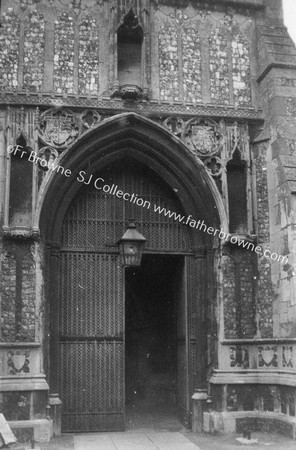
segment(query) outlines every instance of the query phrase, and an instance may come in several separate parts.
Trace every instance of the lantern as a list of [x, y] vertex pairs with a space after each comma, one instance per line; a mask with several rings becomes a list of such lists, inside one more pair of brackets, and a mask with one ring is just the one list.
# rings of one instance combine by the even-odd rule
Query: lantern
[[122, 265], [126, 267], [140, 266], [143, 252], [146, 239], [137, 231], [136, 226], [134, 222], [130, 222], [126, 231], [122, 237], [117, 243], [119, 248], [119, 252], [121, 257]]

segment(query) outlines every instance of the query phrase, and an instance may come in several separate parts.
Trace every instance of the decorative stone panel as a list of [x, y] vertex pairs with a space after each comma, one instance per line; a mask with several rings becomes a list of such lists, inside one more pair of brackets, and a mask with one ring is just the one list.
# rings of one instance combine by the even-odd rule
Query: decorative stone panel
[[202, 97], [201, 67], [201, 44], [198, 32], [198, 27], [197, 23], [190, 25], [184, 26], [181, 37], [182, 43], [183, 73], [183, 82], [184, 100], [187, 102], [196, 102], [201, 101]]
[[30, 91], [38, 91], [42, 90], [42, 86], [44, 73], [44, 49], [45, 25], [44, 16], [36, 11], [33, 11], [25, 20], [24, 43], [23, 78], [23, 88], [24, 88]]
[[0, 90], [10, 91], [11, 90], [16, 90], [18, 86], [19, 49], [20, 33], [20, 21], [17, 15], [12, 8], [8, 8], [7, 12], [3, 13], [1, 21], [0, 46]]
[[76, 139], [77, 139], [81, 130], [81, 122], [77, 116], [72, 111], [64, 109], [54, 109], [54, 108], [46, 111], [41, 115], [39, 125], [39, 139], [46, 145], [54, 147], [54, 148], [63, 149], [72, 143]]
[[[256, 322], [257, 320], [257, 337], [268, 338], [273, 336], [273, 302], [275, 298], [275, 293], [273, 287], [271, 275], [271, 260], [263, 256], [258, 259], [258, 277]], [[267, 148], [267, 143], [260, 143], [254, 149], [254, 156], [256, 176], [257, 219], [258, 227], [258, 244], [262, 244], [265, 250], [270, 247], [270, 230], [269, 207], [268, 195], [267, 172], [267, 162], [266, 158]]]
[[249, 46], [248, 42], [240, 32], [232, 38], [232, 66], [233, 88], [233, 92], [235, 104], [239, 106], [246, 106], [251, 104], [251, 84], [250, 63]]
[[34, 341], [35, 337], [35, 263], [31, 251], [31, 247], [29, 243], [20, 242], [17, 244], [6, 241], [2, 257], [2, 291], [3, 293], [1, 305], [1, 340], [7, 342], [13, 342], [17, 340], [27, 342]]
[[98, 25], [95, 18], [86, 17], [79, 23], [79, 63], [78, 67], [79, 85], [79, 93], [92, 93], [96, 94], [98, 92], [99, 84], [99, 38]]
[[1, 256], [2, 271], [1, 278], [1, 288], [2, 292], [1, 309], [1, 339], [5, 341], [13, 341], [15, 338], [15, 308], [16, 286], [16, 261], [13, 254], [9, 252], [3, 252]]
[[241, 328], [241, 332], [243, 337], [248, 338], [252, 338], [255, 334], [255, 322], [256, 306], [254, 300], [254, 269], [253, 267], [254, 261], [252, 261], [253, 257], [253, 252], [244, 252], [240, 265], [240, 286]]
[[16, 378], [29, 374], [33, 376], [40, 374], [40, 344], [36, 343], [12, 342], [6, 342], [8, 343], [0, 342], [0, 375], [3, 377], [11, 376], [16, 379]]
[[181, 137], [193, 154], [197, 156], [202, 158], [206, 157], [207, 158], [214, 155], [218, 155], [222, 151], [225, 140], [225, 135], [224, 131], [216, 122], [211, 119], [203, 118], [193, 118], [186, 123]]
[[[286, 341], [283, 339], [278, 340], [274, 339], [255, 339], [254, 340], [248, 339], [234, 340], [230, 340], [231, 343], [224, 342], [222, 347], [221, 370], [228, 370], [232, 369], [238, 372], [242, 371], [245, 369], [255, 370], [260, 369], [272, 374], [274, 369], [283, 371], [288, 370], [287, 374], [294, 376], [290, 371], [296, 368], [296, 342], [291, 339]], [[295, 380], [292, 385], [296, 385]]]
[[234, 248], [224, 252], [230, 255], [226, 254], [223, 258], [223, 293], [224, 315], [224, 335], [226, 339], [241, 338], [253, 338], [255, 334], [255, 318], [256, 308], [254, 299], [253, 272], [252, 253], [248, 251], [244, 251]]
[[55, 22], [55, 31], [54, 54], [54, 90], [60, 93], [74, 93], [74, 26], [73, 17], [72, 17], [66, 13], [63, 13]]
[[225, 255], [222, 260], [223, 274], [223, 293], [224, 315], [224, 334], [226, 339], [236, 338], [237, 333], [236, 313], [235, 296], [235, 286], [234, 267], [234, 263], [232, 259], [227, 255]]
[[226, 105], [230, 104], [230, 91], [229, 72], [228, 49], [227, 37], [219, 28], [215, 28], [210, 34], [209, 40], [210, 52], [209, 56], [210, 78], [210, 95], [212, 103], [216, 103]]
[[243, 160], [247, 161], [250, 159], [249, 144], [249, 139], [250, 139], [249, 135], [248, 124], [244, 123], [239, 124], [237, 121], [233, 123], [226, 123], [226, 136], [227, 134], [226, 143], [226, 154], [225, 156], [227, 161], [233, 159], [233, 153], [238, 150]]
[[267, 173], [267, 164], [266, 157], [267, 147], [266, 143], [262, 143], [254, 148], [254, 154], [256, 173], [257, 204], [258, 226], [258, 243], [267, 243], [270, 241], [269, 222], [269, 209], [268, 196]]
[[177, 29], [174, 24], [170, 24], [169, 22], [165, 22], [162, 26], [159, 33], [159, 68], [160, 90], [160, 99], [168, 101], [179, 101], [179, 85], [178, 62], [178, 41]]
[[293, 351], [293, 345], [283, 345], [282, 348], [282, 362], [283, 368], [292, 368], [296, 367], [295, 365], [294, 367], [294, 357], [295, 351]]
[[272, 283], [271, 274], [271, 260], [263, 257], [259, 259], [258, 266], [258, 271], [259, 275], [258, 277], [257, 300], [257, 308], [256, 312], [257, 316], [257, 332], [260, 337], [264, 338], [273, 337], [273, 309], [274, 291]]

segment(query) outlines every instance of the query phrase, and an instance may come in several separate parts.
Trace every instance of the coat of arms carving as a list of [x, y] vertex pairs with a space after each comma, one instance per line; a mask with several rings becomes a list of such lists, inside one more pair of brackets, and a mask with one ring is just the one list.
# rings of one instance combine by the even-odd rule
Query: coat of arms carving
[[39, 136], [43, 143], [58, 149], [63, 149], [69, 145], [75, 140], [77, 139], [81, 131], [81, 122], [71, 111], [59, 109], [50, 109], [42, 114], [39, 124]]
[[219, 125], [214, 121], [210, 119], [198, 118], [197, 119], [193, 119], [187, 122], [186, 126], [182, 134], [182, 138], [194, 154], [200, 157], [208, 157], [219, 153], [222, 149], [224, 141], [224, 135], [223, 131]]
[[29, 361], [30, 351], [28, 350], [17, 350], [15, 351], [8, 351], [7, 357], [8, 356], [7, 362], [8, 370], [9, 375], [10, 374], [15, 375], [19, 373], [29, 373], [30, 371], [29, 364], [30, 366], [30, 359]]

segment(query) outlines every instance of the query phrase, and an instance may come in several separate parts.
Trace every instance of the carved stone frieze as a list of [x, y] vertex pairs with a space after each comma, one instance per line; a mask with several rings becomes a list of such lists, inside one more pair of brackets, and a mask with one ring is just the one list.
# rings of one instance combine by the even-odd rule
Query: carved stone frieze
[[8, 240], [29, 241], [38, 240], [40, 236], [40, 234], [39, 229], [32, 229], [29, 227], [12, 227], [4, 226], [2, 227], [3, 237]]
[[[113, 113], [131, 111], [126, 106], [125, 102], [119, 99], [113, 100], [98, 98], [97, 97], [91, 98], [83, 96], [56, 94], [50, 98], [46, 95], [42, 96], [31, 92], [29, 97], [22, 93], [0, 92], [0, 101], [5, 104], [14, 105], [41, 105], [50, 108], [53, 102], [56, 108], [64, 107], [67, 108], [92, 108], [104, 110], [111, 110], [115, 112]], [[250, 119], [258, 121], [263, 121], [263, 114], [262, 110], [256, 110], [252, 108], [235, 109], [231, 108], [213, 105], [204, 106], [202, 105], [181, 105], [180, 103], [172, 104], [160, 104], [157, 102], [148, 102], [144, 101], [135, 104], [134, 107], [135, 112], [140, 111], [145, 111], [157, 114], [162, 113], [163, 115], [178, 114], [180, 115], [185, 114], [191, 114], [196, 116], [225, 118], [234, 119]]]

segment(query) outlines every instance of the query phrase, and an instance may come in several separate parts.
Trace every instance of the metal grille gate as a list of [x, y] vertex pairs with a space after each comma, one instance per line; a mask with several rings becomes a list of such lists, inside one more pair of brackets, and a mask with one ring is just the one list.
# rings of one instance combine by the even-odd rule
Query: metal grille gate
[[[60, 253], [58, 334], [59, 390], [63, 404], [62, 427], [64, 431], [99, 431], [124, 429], [124, 285], [123, 272], [120, 265], [115, 244], [125, 230], [126, 224], [131, 217], [135, 218], [139, 230], [147, 239], [146, 249], [155, 251], [176, 252], [189, 252], [191, 248], [190, 237], [186, 227], [162, 214], [153, 211], [154, 204], [167, 207], [174, 211], [182, 213], [180, 205], [172, 191], [153, 173], [145, 167], [138, 165], [122, 165], [105, 168], [103, 173], [96, 176], [103, 178], [106, 184], [115, 185], [124, 192], [133, 193], [151, 203], [151, 208], [144, 208], [99, 190], [95, 189], [93, 185], [83, 186], [71, 204], [64, 219], [62, 237], [62, 245]], [[195, 370], [181, 351], [180, 378], [186, 384], [179, 389], [180, 402], [185, 411], [189, 409], [189, 368]], [[185, 326], [181, 340], [186, 347], [185, 355], [190, 355], [188, 336]], [[193, 276], [189, 285], [196, 282]], [[183, 313], [186, 318], [187, 313], [184, 309]]]

